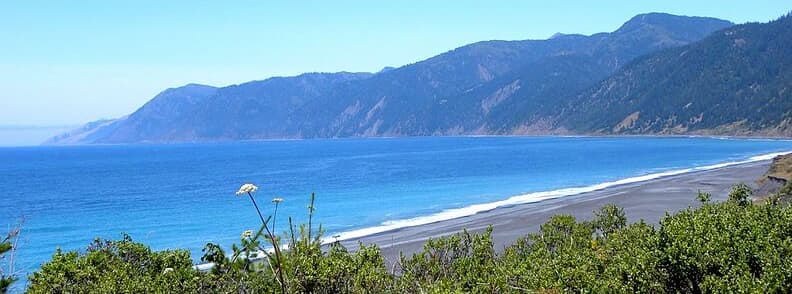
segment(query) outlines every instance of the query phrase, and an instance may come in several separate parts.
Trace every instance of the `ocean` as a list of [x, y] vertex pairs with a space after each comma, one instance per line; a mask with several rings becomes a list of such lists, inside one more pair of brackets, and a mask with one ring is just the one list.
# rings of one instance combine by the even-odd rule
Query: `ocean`
[[252, 183], [260, 187], [254, 196], [266, 214], [273, 210], [272, 198], [283, 197], [277, 216], [278, 231], [285, 231], [288, 215], [298, 223], [305, 221], [310, 194], [316, 193], [316, 212], [314, 221], [323, 225], [326, 237], [337, 236], [342, 239], [472, 214], [499, 206], [536, 202], [620, 184], [772, 157], [771, 153], [792, 151], [792, 141], [755, 139], [639, 137], [424, 137], [400, 138], [264, 141], [214, 143], [12, 147], [0, 147], [0, 223], [6, 228], [23, 219], [17, 266], [21, 273], [29, 274], [50, 258], [55, 249], [82, 250], [95, 238], [120, 238], [123, 232], [155, 249], [183, 248], [191, 251], [195, 260], [199, 260], [201, 249], [208, 241], [227, 247], [238, 241], [241, 231], [258, 228], [259, 219], [248, 198], [234, 195], [243, 183]]

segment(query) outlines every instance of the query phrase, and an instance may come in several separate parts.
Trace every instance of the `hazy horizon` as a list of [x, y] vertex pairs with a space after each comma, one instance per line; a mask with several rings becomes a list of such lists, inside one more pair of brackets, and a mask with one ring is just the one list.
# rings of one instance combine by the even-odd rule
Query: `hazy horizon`
[[11, 125], [0, 125], [0, 147], [34, 146], [39, 145], [49, 138], [76, 128], [79, 126], [77, 125], [33, 126]]
[[355, 1], [324, 3], [270, 5], [253, 2], [225, 8], [221, 5], [186, 2], [111, 4], [98, 1], [87, 1], [79, 3], [8, 3], [0, 5], [0, 38], [5, 44], [0, 55], [0, 85], [5, 89], [0, 106], [0, 125], [51, 126], [76, 125], [102, 118], [116, 118], [132, 112], [163, 89], [193, 83], [221, 86], [276, 76], [288, 76], [308, 72], [364, 71], [375, 72], [386, 66], [400, 66], [418, 61], [476, 41], [499, 39], [508, 40], [545, 39], [557, 32], [589, 34], [614, 30], [634, 15], [651, 12], [663, 12], [682, 15], [716, 17], [737, 23], [772, 20], [790, 10], [782, 1], [742, 2], [732, 1], [719, 5], [695, 4], [679, 1], [662, 1], [634, 3], [527, 3], [519, 2], [497, 5], [468, 1], [449, 3], [392, 3], [386, 5]]

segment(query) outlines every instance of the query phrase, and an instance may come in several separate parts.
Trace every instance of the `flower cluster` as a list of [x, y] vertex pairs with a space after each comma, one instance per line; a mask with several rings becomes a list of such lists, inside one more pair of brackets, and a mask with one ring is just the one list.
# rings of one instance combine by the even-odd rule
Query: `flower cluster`
[[258, 188], [257, 186], [247, 183], [249, 184], [246, 184], [242, 185], [236, 193], [237, 196], [255, 192]]
[[253, 234], [254, 233], [250, 230], [247, 230], [243, 232], [241, 236], [242, 239], [251, 238]]

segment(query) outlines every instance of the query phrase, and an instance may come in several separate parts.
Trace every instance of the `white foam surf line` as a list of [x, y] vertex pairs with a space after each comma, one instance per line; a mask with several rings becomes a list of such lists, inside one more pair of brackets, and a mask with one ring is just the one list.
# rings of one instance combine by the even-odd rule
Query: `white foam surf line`
[[323, 242], [329, 242], [353, 239], [403, 228], [423, 225], [447, 220], [469, 216], [488, 211], [501, 207], [537, 202], [550, 199], [596, 191], [615, 186], [647, 181], [665, 177], [694, 172], [711, 170], [731, 166], [772, 159], [777, 156], [792, 153], [792, 151], [786, 151], [754, 156], [742, 161], [736, 161], [662, 172], [632, 177], [581, 187], [564, 188], [555, 190], [536, 192], [518, 195], [502, 200], [486, 203], [476, 204], [460, 208], [448, 209], [434, 214], [406, 219], [387, 221], [378, 226], [370, 227], [344, 232], [333, 238], [324, 238]]

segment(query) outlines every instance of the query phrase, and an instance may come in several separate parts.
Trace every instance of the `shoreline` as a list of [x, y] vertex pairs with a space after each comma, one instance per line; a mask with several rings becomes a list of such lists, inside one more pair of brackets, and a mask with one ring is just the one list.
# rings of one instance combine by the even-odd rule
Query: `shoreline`
[[792, 151], [784, 151], [756, 155], [743, 160], [724, 162], [714, 164], [669, 170], [617, 179], [609, 181], [596, 183], [586, 186], [564, 187], [559, 189], [531, 192], [514, 195], [504, 199], [487, 202], [470, 204], [462, 207], [452, 208], [429, 214], [405, 219], [399, 219], [386, 221], [378, 225], [342, 232], [332, 240], [326, 238], [325, 242], [352, 240], [409, 227], [424, 225], [470, 216], [503, 207], [539, 202], [557, 198], [573, 196], [602, 190], [623, 185], [645, 182], [667, 177], [717, 169], [725, 167], [772, 159], [777, 156], [792, 153]]
[[718, 135], [696, 134], [673, 134], [669, 135], [653, 134], [634, 134], [636, 135], [624, 134], [613, 135], [605, 134], [549, 134], [484, 134], [442, 135], [414, 136], [410, 135], [404, 136], [361, 136], [339, 137], [315, 137], [291, 138], [287, 137], [273, 138], [231, 139], [180, 140], [168, 141], [148, 141], [117, 143], [49, 143], [43, 142], [32, 145], [9, 145], [5, 147], [26, 147], [49, 146], [105, 146], [128, 145], [148, 145], [195, 144], [249, 142], [268, 142], [291, 141], [320, 140], [327, 140], [372, 139], [422, 138], [519, 138], [524, 137], [528, 138], [537, 137], [604, 138], [699, 138], [722, 139], [760, 140], [783, 141], [792, 141], [792, 137], [780, 135], [776, 136], [760, 135]]
[[491, 225], [493, 226], [492, 236], [495, 249], [499, 251], [529, 233], [538, 231], [540, 225], [556, 214], [571, 214], [579, 220], [586, 220], [593, 217], [593, 211], [606, 204], [613, 203], [623, 208], [629, 222], [643, 220], [651, 224], [657, 224], [666, 212], [674, 212], [699, 204], [695, 198], [699, 191], [712, 194], [712, 201], [721, 201], [726, 199], [732, 186], [739, 183], [745, 183], [754, 188], [757, 179], [767, 171], [773, 157], [787, 152], [781, 152], [754, 156], [747, 160], [666, 172], [657, 174], [667, 174], [644, 180], [613, 184], [599, 189], [544, 199], [532, 202], [507, 204], [458, 217], [409, 226], [404, 226], [340, 240], [343, 245], [354, 250], [359, 242], [378, 245], [388, 263], [396, 262], [401, 252], [408, 255], [420, 250], [426, 240], [456, 233], [466, 229], [471, 232], [481, 232]]

